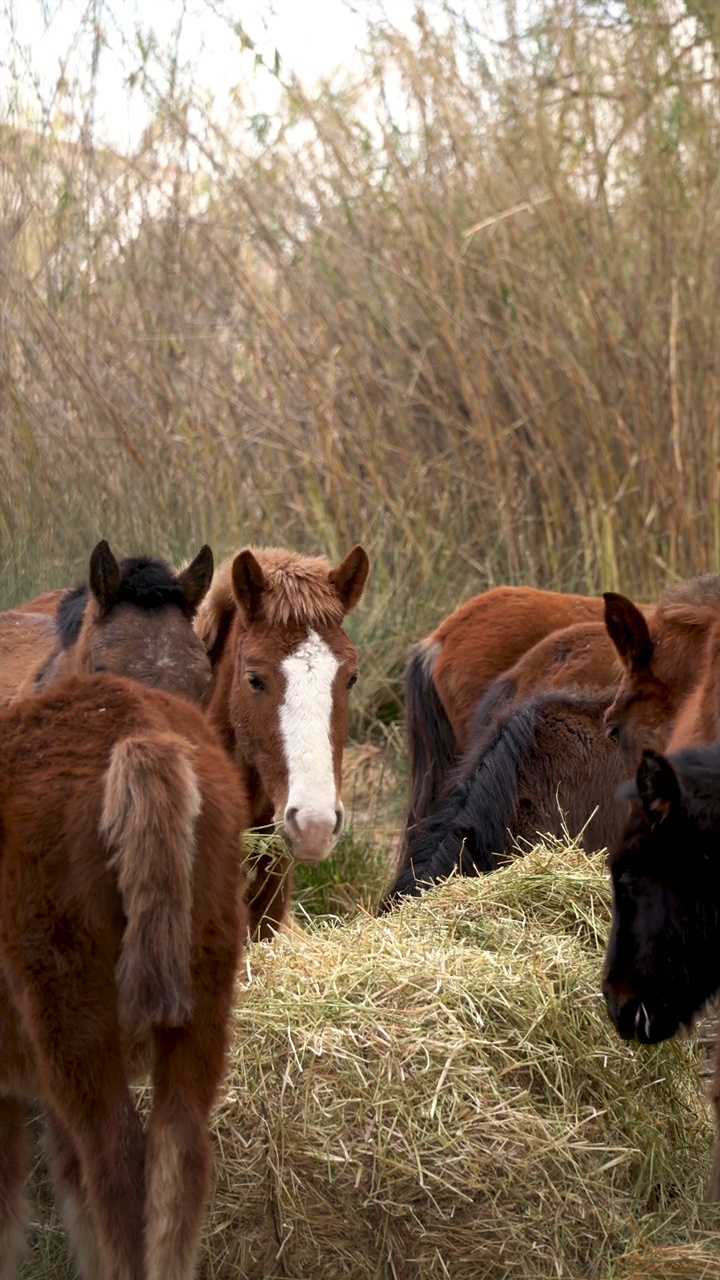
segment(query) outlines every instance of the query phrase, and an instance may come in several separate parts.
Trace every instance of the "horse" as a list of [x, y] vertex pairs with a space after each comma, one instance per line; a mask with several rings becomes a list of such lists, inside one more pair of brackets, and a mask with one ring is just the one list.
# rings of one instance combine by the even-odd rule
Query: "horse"
[[15, 611], [23, 613], [42, 614], [54, 617], [58, 606], [67, 588], [57, 588], [43, 592], [29, 601], [14, 606]]
[[[0, 1276], [9, 1280], [24, 1248], [27, 1106], [37, 1098], [47, 1107], [51, 1174], [83, 1280], [191, 1280], [212, 1161], [207, 1120], [224, 1070], [233, 1000], [233, 985], [245, 931], [240, 837], [247, 820], [235, 770], [199, 707], [117, 676], [74, 677], [0, 711], [0, 1232]], [[150, 1070], [154, 1096], [145, 1135], [133, 1101], [129, 1081]]]
[[178, 574], [161, 560], [146, 557], [129, 558], [118, 562], [104, 539], [95, 546], [90, 558], [88, 583], [61, 593], [55, 616], [17, 610], [0, 613], [0, 704], [40, 691], [69, 674], [115, 672], [200, 703], [206, 692], [212, 673], [209, 659], [193, 628], [193, 618], [209, 587], [214, 570], [211, 548], [204, 545], [193, 561]]
[[[643, 750], [633, 783], [625, 788], [632, 805], [621, 837], [608, 859], [613, 888], [612, 921], [601, 984], [611, 1019], [622, 1038], [651, 1044], [670, 1038], [693, 1023], [707, 1001], [720, 990], [720, 860], [717, 853], [720, 836], [720, 743], [708, 746], [687, 748], [668, 757], [652, 749]], [[718, 1043], [712, 1098], [716, 1123], [716, 1136], [708, 1199], [720, 1201], [720, 1047]]]
[[292, 861], [318, 862], [327, 857], [342, 829], [344, 817], [341, 795], [342, 755], [348, 727], [349, 692], [358, 679], [357, 655], [342, 622], [363, 595], [369, 569], [367, 553], [356, 545], [335, 568], [323, 557], [304, 556], [280, 548], [244, 549], [218, 567], [210, 589], [197, 614], [195, 629], [210, 657], [214, 676], [205, 703], [206, 713], [239, 770], [249, 799], [251, 827], [264, 827], [274, 823], [281, 827], [287, 853], [260, 853], [255, 860], [253, 884], [249, 893], [250, 928], [254, 937], [267, 938], [277, 931], [285, 916], [292, 887]]
[[611, 799], [624, 774], [619, 752], [605, 732], [604, 719], [613, 691], [593, 692], [582, 690], [544, 691], [478, 727], [478, 735], [460, 765], [453, 785], [449, 787], [433, 815], [409, 831], [403, 861], [379, 906], [380, 915], [398, 903], [402, 897], [420, 893], [455, 870], [467, 876], [488, 873], [538, 839], [538, 834], [581, 835], [586, 849], [604, 848], [617, 832], [620, 812]]
[[[555, 793], [568, 812], [568, 831], [574, 835], [597, 805], [597, 814], [583, 834], [586, 847], [605, 847], [621, 834], [622, 812], [613, 799], [619, 781], [634, 767], [643, 746], [663, 745], [682, 706], [702, 673], [703, 646], [720, 616], [720, 578], [711, 575], [671, 587], [653, 611], [615, 593], [605, 593], [605, 627], [620, 667], [615, 674], [615, 687], [599, 693], [544, 694], [512, 710], [515, 683], [499, 679], [478, 704], [473, 725], [473, 745], [433, 815], [408, 831], [401, 866], [381, 905], [381, 911], [406, 894], [418, 893], [454, 870], [470, 875], [492, 870], [511, 847], [509, 831], [526, 841], [541, 830], [558, 835], [563, 833]], [[603, 663], [612, 651], [605, 648]]]
[[[474, 708], [493, 680], [505, 674], [530, 649], [552, 633], [582, 623], [603, 623], [603, 599], [523, 587], [501, 586], [472, 597], [442, 621], [434, 631], [409, 649], [404, 680], [405, 727], [409, 751], [409, 797], [405, 825], [407, 829], [430, 817], [454, 769], [468, 747]], [[562, 666], [561, 649], [556, 652], [555, 660]], [[565, 686], [573, 682], [566, 677]]]
[[673, 723], [666, 750], [671, 753], [684, 747], [717, 742], [720, 738], [720, 618], [709, 627], [703, 649], [698, 681], [681, 704]]
[[582, 689], [599, 692], [609, 688], [617, 679], [617, 654], [603, 621], [575, 624], [552, 632], [532, 646], [506, 672], [492, 680], [477, 703], [473, 712], [466, 751], [477, 750], [482, 735], [489, 732], [502, 714], [537, 694], [552, 690]]
[[55, 618], [50, 615], [16, 609], [0, 612], [0, 705], [7, 703], [17, 696], [18, 690], [26, 684], [28, 673], [35, 670], [55, 653], [59, 643]]
[[[620, 658], [622, 677], [606, 717], [606, 730], [617, 742], [629, 772], [634, 770], [644, 747], [673, 750], [691, 741], [679, 718], [682, 708], [689, 703], [688, 717], [700, 717], [706, 696], [699, 692], [706, 667], [706, 647], [720, 620], [720, 575], [709, 574], [673, 586], [664, 594], [653, 613], [647, 615], [629, 599], [616, 593], [606, 593], [606, 626]], [[679, 734], [672, 735], [677, 721]]]
[[[400, 876], [418, 856], [418, 840], [424, 846], [427, 833], [438, 829], [432, 815], [438, 814], [438, 823], [450, 816], [446, 806], [453, 779], [464, 778], [467, 766], [472, 772], [483, 742], [502, 717], [534, 695], [553, 690], [583, 688], [598, 693], [609, 687], [616, 678], [616, 651], [602, 622], [581, 623], [552, 632], [530, 648], [504, 673], [491, 682], [475, 708], [470, 728], [468, 749], [464, 757], [445, 778], [443, 789], [438, 796], [427, 797], [418, 810], [411, 801], [404, 820], [396, 877]], [[429, 802], [432, 808], [425, 813]]]

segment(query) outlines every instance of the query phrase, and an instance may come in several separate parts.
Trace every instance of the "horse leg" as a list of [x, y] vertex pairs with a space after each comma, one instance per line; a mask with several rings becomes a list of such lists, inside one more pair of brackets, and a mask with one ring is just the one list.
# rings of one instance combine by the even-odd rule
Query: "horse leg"
[[26, 1231], [29, 1214], [25, 1188], [29, 1164], [26, 1118], [28, 1105], [16, 1097], [0, 1096], [0, 1280], [14, 1280], [25, 1244]]
[[146, 1164], [146, 1280], [191, 1280], [195, 1273], [197, 1248], [209, 1186], [211, 1150], [208, 1128], [209, 1116], [223, 1072], [228, 1023], [232, 999], [235, 956], [230, 954], [198, 987], [192, 1024], [185, 1028], [154, 1030], [156, 1064], [153, 1075], [153, 1106], [148, 1126]]
[[83, 1280], [93, 1280], [102, 1274], [102, 1263], [97, 1241], [97, 1236], [82, 1179], [82, 1171], [79, 1156], [70, 1136], [57, 1116], [48, 1107], [44, 1140], [44, 1148], [48, 1166], [71, 1247]]
[[90, 969], [82, 931], [68, 928], [62, 953], [38, 944], [31, 928], [15, 940], [7, 965], [20, 997], [25, 1032], [32, 1043], [43, 1096], [74, 1145], [103, 1264], [97, 1280], [136, 1280], [143, 1275], [144, 1140], [141, 1125], [125, 1078], [116, 1008], [116, 994], [112, 976]]
[[712, 1203], [720, 1202], [720, 1035], [715, 1047], [714, 1068], [710, 1093], [715, 1122], [715, 1132], [711, 1172], [707, 1195], [707, 1200]]
[[272, 938], [278, 931], [287, 914], [292, 887], [292, 875], [291, 860], [285, 856], [273, 858], [261, 853], [255, 864], [255, 874], [247, 896], [249, 923], [249, 935], [254, 940], [264, 940]]

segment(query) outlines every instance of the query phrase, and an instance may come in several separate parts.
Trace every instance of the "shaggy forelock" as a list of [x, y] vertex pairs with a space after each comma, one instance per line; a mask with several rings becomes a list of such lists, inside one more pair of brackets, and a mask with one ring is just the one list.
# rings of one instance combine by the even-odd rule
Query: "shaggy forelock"
[[[305, 556], [279, 548], [251, 549], [263, 571], [267, 585], [263, 598], [262, 618], [270, 626], [283, 626], [294, 624], [306, 626], [339, 625], [344, 617], [343, 606], [329, 578], [331, 565], [325, 556]], [[232, 576], [233, 554], [218, 567], [206, 599], [199, 608], [197, 631], [209, 620], [216, 618], [229, 607], [234, 607]]]
[[[189, 607], [176, 573], [165, 561], [149, 557], [132, 557], [119, 561], [120, 587], [112, 604], [127, 603], [142, 609], [153, 609], [171, 605], [179, 608], [186, 616], [191, 617], [193, 610]], [[87, 583], [67, 590], [61, 598], [56, 611], [56, 632], [62, 648], [70, 648], [77, 642], [81, 629], [90, 592]]]
[[155, 608], [173, 604], [187, 614], [191, 613], [176, 573], [165, 561], [147, 557], [125, 558], [119, 565], [120, 575], [120, 585], [116, 602], [129, 603], [141, 608]]

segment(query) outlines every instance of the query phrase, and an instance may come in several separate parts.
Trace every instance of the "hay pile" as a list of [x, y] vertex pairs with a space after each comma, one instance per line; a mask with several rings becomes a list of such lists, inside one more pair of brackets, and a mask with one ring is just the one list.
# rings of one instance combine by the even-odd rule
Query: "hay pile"
[[646, 1049], [620, 1043], [608, 1022], [597, 986], [609, 919], [608, 888], [602, 862], [564, 848], [545, 848], [482, 881], [457, 880], [381, 920], [363, 917], [338, 928], [322, 927], [250, 949], [250, 982], [240, 990], [231, 1081], [214, 1123], [220, 1154], [204, 1274], [212, 1278], [285, 1276], [308, 1280], [435, 1280], [551, 1280], [720, 1276], [720, 1214], [698, 1208], [709, 1166], [710, 1124], [699, 1094], [697, 1049], [692, 1041]]
[[[720, 1280], [720, 1211], [701, 1205], [709, 1164], [711, 1129], [699, 1088], [699, 1052], [694, 1041], [648, 1049], [621, 1044], [607, 1020], [597, 985], [609, 918], [609, 893], [602, 861], [559, 847], [539, 849], [483, 881], [457, 880], [381, 920], [363, 917], [335, 928], [316, 926], [249, 950], [250, 983], [241, 973], [231, 1076], [214, 1121], [218, 1160], [201, 1274], [204, 1280], [591, 1280]], [[62, 1232], [42, 1193], [42, 1219], [24, 1280], [71, 1277]]]

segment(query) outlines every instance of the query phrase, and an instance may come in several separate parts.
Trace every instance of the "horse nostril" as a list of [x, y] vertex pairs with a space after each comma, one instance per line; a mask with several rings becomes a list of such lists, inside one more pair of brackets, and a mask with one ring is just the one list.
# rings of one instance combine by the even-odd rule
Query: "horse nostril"
[[284, 819], [286, 826], [290, 829], [297, 831], [298, 827], [297, 820], [297, 815], [298, 811], [297, 807], [288, 807], [285, 812]]
[[344, 823], [344, 808], [341, 806], [336, 809], [336, 820], [333, 832], [333, 837], [338, 837], [342, 831]]

